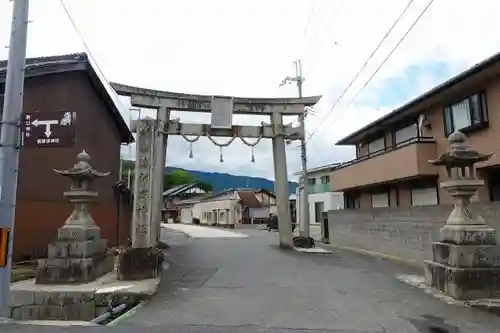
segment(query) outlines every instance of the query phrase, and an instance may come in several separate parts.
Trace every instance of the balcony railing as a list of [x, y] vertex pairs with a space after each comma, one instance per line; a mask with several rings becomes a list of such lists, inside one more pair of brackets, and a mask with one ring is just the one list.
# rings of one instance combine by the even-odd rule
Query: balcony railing
[[371, 158], [385, 154], [414, 143], [422, 142], [423, 143], [435, 143], [435, 139], [432, 137], [415, 137], [397, 143], [395, 147], [386, 147], [382, 149], [373, 152], [369, 152], [364, 155], [349, 161], [340, 163], [338, 166], [334, 167], [334, 170], [339, 169], [361, 162]]
[[308, 188], [308, 193], [312, 194], [317, 193], [321, 193], [330, 192], [332, 191], [330, 183], [326, 184], [321, 184], [309, 185]]
[[332, 187], [332, 191], [342, 191], [352, 188], [357, 188], [369, 185], [394, 181], [400, 179], [408, 179], [412, 177], [427, 176], [438, 176], [438, 169], [427, 161], [437, 158], [437, 147], [433, 138], [421, 138], [414, 138], [398, 143], [395, 147], [387, 148], [368, 154], [347, 162], [332, 170], [330, 177]]

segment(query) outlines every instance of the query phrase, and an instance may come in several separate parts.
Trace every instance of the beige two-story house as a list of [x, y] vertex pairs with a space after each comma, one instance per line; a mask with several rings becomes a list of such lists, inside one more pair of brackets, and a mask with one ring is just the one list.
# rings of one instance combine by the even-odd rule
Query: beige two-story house
[[372, 123], [362, 128], [337, 142], [337, 145], [351, 145], [356, 147], [356, 158], [340, 165], [332, 170], [330, 177], [333, 191], [343, 191], [345, 200], [345, 209], [367, 209], [379, 207], [406, 207], [423, 205], [450, 204], [452, 199], [439, 187], [439, 183], [446, 178], [444, 169], [433, 166], [428, 161], [434, 159], [450, 148], [446, 136], [458, 129], [468, 136], [470, 146], [482, 152], [494, 152], [493, 158], [478, 165], [478, 175], [485, 180], [486, 185], [474, 199], [481, 202], [500, 201], [500, 53], [499, 53], [445, 82]]

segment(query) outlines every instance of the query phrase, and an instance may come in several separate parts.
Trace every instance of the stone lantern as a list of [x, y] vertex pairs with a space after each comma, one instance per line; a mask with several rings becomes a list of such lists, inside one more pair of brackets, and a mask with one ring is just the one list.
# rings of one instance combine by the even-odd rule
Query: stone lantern
[[454, 207], [445, 224], [440, 230], [440, 241], [432, 243], [432, 260], [424, 261], [426, 283], [457, 299], [471, 299], [495, 297], [500, 295], [500, 280], [496, 279], [500, 272], [500, 248], [497, 244], [495, 229], [487, 225], [482, 217], [471, 208], [470, 200], [484, 184], [483, 180], [477, 179], [474, 164], [488, 160], [493, 154], [481, 154], [468, 146], [466, 136], [460, 132], [454, 132], [448, 138], [451, 148], [449, 152], [443, 154], [436, 160], [428, 161], [434, 165], [446, 167], [448, 179], [440, 184], [441, 188], [445, 189], [454, 200]]
[[84, 283], [92, 281], [111, 270], [113, 262], [106, 250], [107, 240], [100, 238], [100, 229], [95, 223], [88, 210], [88, 205], [98, 199], [98, 193], [90, 188], [95, 178], [106, 177], [110, 173], [102, 173], [95, 170], [89, 165], [90, 157], [84, 150], [77, 155], [77, 163], [69, 170], [53, 170], [57, 173], [71, 179], [70, 189], [63, 194], [73, 205], [73, 211], [58, 231], [56, 243], [48, 245], [48, 258], [39, 260], [36, 275], [36, 283], [45, 284], [80, 283]]

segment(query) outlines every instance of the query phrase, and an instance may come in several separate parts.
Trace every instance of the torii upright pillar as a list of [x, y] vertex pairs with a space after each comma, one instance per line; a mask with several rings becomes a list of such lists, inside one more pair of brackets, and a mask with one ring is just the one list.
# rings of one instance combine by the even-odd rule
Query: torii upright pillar
[[286, 158], [285, 137], [283, 122], [283, 117], [281, 113], [276, 112], [271, 115], [271, 121], [273, 129], [272, 147], [274, 163], [275, 183], [275, 189], [278, 213], [278, 218], [280, 243], [280, 247], [287, 248], [292, 248], [293, 246], [292, 228], [290, 215], [288, 183]]

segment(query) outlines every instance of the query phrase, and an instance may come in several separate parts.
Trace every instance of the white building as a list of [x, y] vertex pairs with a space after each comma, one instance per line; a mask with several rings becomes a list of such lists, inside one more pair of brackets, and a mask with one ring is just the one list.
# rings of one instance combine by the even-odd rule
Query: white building
[[276, 205], [276, 199], [274, 194], [263, 189], [254, 189], [245, 188], [241, 189], [230, 189], [222, 192], [202, 199], [192, 205], [190, 216], [199, 219], [201, 224], [218, 225], [224, 227], [233, 227], [237, 224], [249, 224], [260, 223], [268, 219], [269, 215], [274, 209]]
[[[344, 197], [342, 192], [333, 192], [331, 188], [330, 179], [330, 172], [337, 164], [331, 164], [315, 168], [308, 169], [308, 182], [309, 210], [309, 218], [311, 225], [316, 224], [320, 224], [322, 221], [322, 213], [337, 209], [344, 209]], [[296, 201], [297, 219], [299, 224], [302, 225], [303, 218], [301, 218], [303, 213], [301, 210], [303, 197], [303, 185], [302, 178], [301, 176], [296, 192]], [[295, 174], [300, 176], [301, 172]]]
[[[165, 221], [179, 219], [183, 223], [190, 223], [193, 217], [188, 207], [199, 201], [204, 197], [208, 195], [205, 190], [201, 188], [196, 184], [186, 184], [173, 187], [163, 192], [162, 196], [163, 198], [163, 215], [162, 219]], [[182, 201], [183, 205], [179, 205]]]

